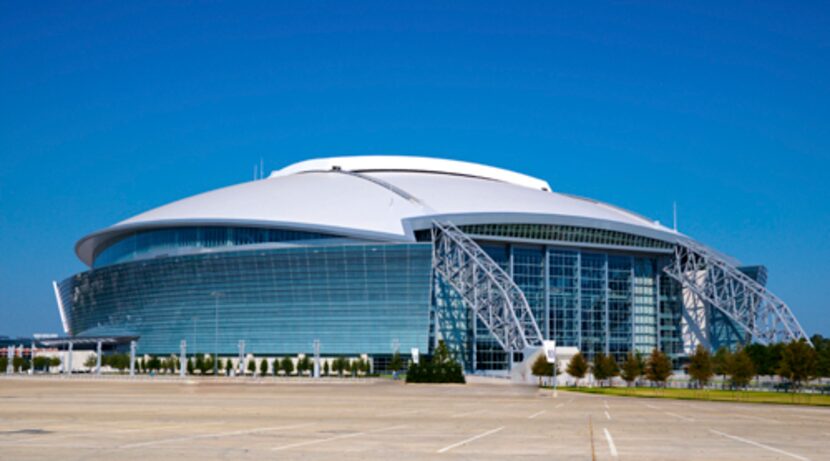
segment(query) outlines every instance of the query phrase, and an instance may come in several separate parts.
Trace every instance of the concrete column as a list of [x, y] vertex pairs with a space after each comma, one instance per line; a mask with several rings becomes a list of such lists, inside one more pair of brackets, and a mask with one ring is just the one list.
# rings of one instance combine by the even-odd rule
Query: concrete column
[[186, 340], [182, 339], [180, 343], [180, 359], [179, 357], [180, 365], [179, 363], [180, 368], [179, 373], [180, 377], [185, 377], [187, 372], [187, 358], [186, 354], [187, 346]]
[[71, 342], [69, 342], [67, 352], [67, 356], [65, 372], [71, 375], [73, 367], [73, 348], [74, 344]]
[[314, 356], [313, 373], [313, 378], [320, 378], [321, 367], [320, 360], [320, 340], [314, 340], [313, 345]]
[[13, 345], [9, 345], [7, 348], [7, 358], [8, 360], [6, 369], [6, 373], [8, 374], [12, 374], [14, 370], [13, 364], [13, 360], [15, 355], [15, 349]]
[[30, 366], [28, 372], [29, 376], [34, 374], [34, 359], [36, 355], [36, 347], [34, 341], [30, 343]]
[[238, 364], [239, 374], [244, 376], [246, 369], [245, 364], [246, 359], [245, 352], [245, 340], [240, 340], [238, 343]]
[[96, 350], [96, 367], [95, 371], [96, 375], [100, 375], [101, 374], [102, 352], [102, 342], [98, 340]]
[[135, 376], [136, 353], [136, 340], [131, 340], [130, 343], [130, 357], [129, 372], [131, 377]]

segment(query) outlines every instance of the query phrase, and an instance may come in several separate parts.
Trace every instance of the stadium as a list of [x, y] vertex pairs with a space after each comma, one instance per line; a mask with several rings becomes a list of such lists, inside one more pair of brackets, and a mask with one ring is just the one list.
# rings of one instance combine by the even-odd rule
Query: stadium
[[243, 340], [246, 352], [269, 356], [310, 353], [316, 341], [322, 356], [371, 356], [380, 367], [396, 350], [429, 355], [442, 339], [468, 372], [503, 373], [539, 348], [545, 339], [581, 350], [589, 359], [598, 353], [611, 354], [620, 362], [630, 350], [646, 354], [657, 347], [679, 363], [698, 343], [712, 349], [755, 341], [765, 343], [807, 338], [787, 304], [766, 289], [766, 269], [762, 266], [742, 266], [737, 260], [659, 223], [613, 205], [560, 192], [545, 181], [519, 173], [472, 163], [420, 157], [367, 156], [315, 159], [293, 164], [262, 178], [189, 197], [146, 212], [81, 238], [74, 250], [90, 269], [53, 284], [64, 330], [72, 337], [135, 336], [140, 354], [176, 354], [185, 340], [188, 351], [236, 355]]

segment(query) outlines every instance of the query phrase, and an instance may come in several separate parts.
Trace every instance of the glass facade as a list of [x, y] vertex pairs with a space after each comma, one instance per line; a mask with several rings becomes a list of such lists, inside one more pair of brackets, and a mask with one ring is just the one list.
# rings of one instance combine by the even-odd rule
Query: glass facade
[[525, 224], [482, 224], [480, 225], [464, 225], [458, 227], [464, 232], [473, 236], [484, 236], [557, 242], [569, 242], [612, 247], [628, 247], [662, 249], [671, 249], [673, 244], [644, 236], [603, 229], [561, 225]]
[[556, 338], [558, 344], [564, 346], [577, 347], [580, 343], [581, 322], [579, 310], [579, 282], [580, 253], [576, 251], [563, 250], [551, 248], [548, 252], [549, 268], [548, 275], [550, 319], [549, 337]]
[[[591, 360], [598, 353], [612, 354], [620, 364], [631, 350], [647, 354], [660, 343], [659, 329], [663, 328], [668, 336], [664, 344], [675, 351], [674, 336], [679, 340], [679, 308], [674, 304], [675, 298], [660, 300], [658, 290], [662, 276], [656, 269], [668, 256], [624, 254], [539, 245], [534, 247], [524, 243], [512, 244], [488, 241], [479, 243], [486, 253], [509, 274], [524, 293], [544, 337], [556, 340], [558, 345], [578, 347]], [[470, 329], [467, 335], [456, 333], [445, 339], [449, 342], [456, 338], [464, 343], [453, 347], [462, 351], [468, 369], [485, 370], [505, 370], [509, 363], [508, 356], [478, 320], [467, 319]], [[451, 289], [443, 288], [435, 291], [435, 302], [442, 306], [461, 303], [460, 298]]]
[[328, 234], [292, 230], [237, 227], [197, 226], [147, 230], [132, 232], [105, 246], [97, 253], [94, 259], [93, 267], [102, 267], [107, 265], [136, 260], [167, 256], [207, 249], [225, 248], [248, 245], [327, 239], [337, 238], [337, 236]]
[[[338, 355], [370, 354], [386, 357], [394, 346], [405, 352], [414, 347], [430, 354], [440, 336], [469, 370], [506, 370], [511, 359], [483, 324], [468, 311], [461, 297], [444, 281], [432, 274], [432, 249], [428, 231], [417, 231], [418, 244], [369, 244], [334, 235], [289, 230], [207, 226], [170, 228], [133, 233], [105, 247], [96, 257], [94, 269], [66, 279], [59, 288], [74, 334], [138, 334], [141, 353], [177, 353], [180, 340], [187, 340], [189, 352], [214, 352], [236, 355], [238, 340], [245, 340], [248, 352], [279, 355], [310, 352], [312, 341], [320, 339], [323, 354]], [[660, 270], [672, 256], [665, 253], [665, 242], [597, 229], [531, 225], [462, 226], [522, 290], [544, 337], [581, 350], [590, 361], [598, 353], [611, 354], [620, 363], [631, 350], [647, 355], [656, 346], [677, 360], [684, 354], [681, 330], [682, 290]], [[531, 240], [548, 238], [562, 240], [538, 243]]]
[[389, 354], [395, 342], [403, 352], [415, 347], [428, 351], [431, 267], [431, 244], [414, 244], [342, 245], [232, 251], [151, 259], [107, 266], [78, 274], [62, 282], [60, 290], [72, 332], [78, 334], [115, 330], [139, 335], [138, 348], [141, 353], [177, 353], [181, 339], [187, 340], [188, 351], [236, 355], [238, 340], [245, 340], [247, 352], [274, 354], [310, 353], [314, 339], [320, 339], [323, 354]]
[[683, 354], [684, 350], [681, 322], [683, 303], [683, 295], [681, 285], [670, 277], [661, 271], [658, 279], [659, 285], [659, 306], [658, 329], [658, 342], [660, 345], [660, 350], [670, 356], [676, 363]]
[[633, 298], [634, 304], [633, 310], [634, 320], [634, 348], [636, 352], [645, 355], [650, 354], [653, 349], [658, 346], [658, 308], [657, 277], [655, 271], [655, 260], [637, 257], [634, 261], [634, 294]]
[[[471, 355], [475, 356], [475, 362], [471, 363], [467, 362], [468, 367], [486, 371], [493, 370], [500, 370], [504, 368], [508, 362], [508, 355], [498, 343], [489, 331], [477, 317], [474, 321], [475, 329], [470, 346], [472, 350]], [[482, 249], [504, 270], [510, 275], [511, 269], [509, 249], [506, 245], [498, 244], [493, 245], [481, 244]]]

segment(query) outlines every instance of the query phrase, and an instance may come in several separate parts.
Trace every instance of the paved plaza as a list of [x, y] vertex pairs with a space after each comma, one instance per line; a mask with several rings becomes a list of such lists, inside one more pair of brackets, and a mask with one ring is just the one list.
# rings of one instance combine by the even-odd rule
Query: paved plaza
[[44, 378], [0, 378], [0, 459], [122, 460], [301, 459], [344, 460], [393, 459], [484, 459], [665, 460], [669, 459], [744, 460], [830, 460], [830, 409], [824, 408], [606, 397], [562, 392], [554, 399], [549, 392], [529, 387], [493, 384], [443, 385], [406, 385], [388, 380], [322, 383], [217, 380], [149, 381]]

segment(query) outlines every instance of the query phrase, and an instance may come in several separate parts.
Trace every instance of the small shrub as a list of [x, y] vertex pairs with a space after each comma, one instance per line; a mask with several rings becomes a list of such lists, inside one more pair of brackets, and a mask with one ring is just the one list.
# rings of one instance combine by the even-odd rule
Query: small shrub
[[408, 383], [465, 383], [465, 380], [462, 366], [451, 357], [447, 348], [443, 341], [440, 341], [431, 360], [423, 362], [419, 364], [410, 363], [406, 381]]

